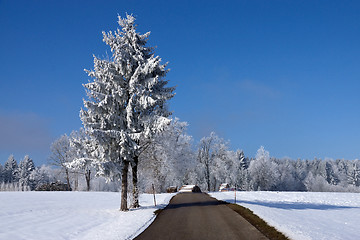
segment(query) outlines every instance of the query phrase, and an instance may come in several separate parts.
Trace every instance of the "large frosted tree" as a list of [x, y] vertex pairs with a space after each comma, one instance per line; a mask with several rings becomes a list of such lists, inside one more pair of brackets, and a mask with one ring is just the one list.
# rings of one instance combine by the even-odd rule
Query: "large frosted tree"
[[100, 59], [94, 56], [94, 69], [86, 72], [93, 80], [84, 85], [87, 92], [88, 100], [84, 100], [85, 109], [81, 110], [80, 116], [86, 131], [90, 136], [92, 140], [91, 152], [95, 154], [98, 168], [98, 175], [103, 175], [112, 179], [122, 179], [121, 210], [127, 210], [127, 180], [129, 164], [132, 168], [134, 188], [134, 207], [138, 207], [137, 168], [140, 154], [151, 142], [152, 136], [163, 129], [171, 121], [167, 118], [170, 114], [166, 106], [166, 101], [173, 97], [175, 88], [166, 86], [168, 81], [164, 79], [168, 71], [165, 64], [161, 64], [161, 58], [155, 55], [152, 47], [147, 46], [148, 37], [150, 33], [140, 34], [136, 31], [135, 17], [127, 14], [126, 18], [118, 18], [120, 29], [114, 32], [103, 33], [103, 40], [111, 49], [112, 55], [110, 59]]

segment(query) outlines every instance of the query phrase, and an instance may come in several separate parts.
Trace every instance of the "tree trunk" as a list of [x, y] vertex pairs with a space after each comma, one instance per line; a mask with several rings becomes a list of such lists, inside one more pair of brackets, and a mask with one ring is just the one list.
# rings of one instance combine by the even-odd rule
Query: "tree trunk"
[[124, 161], [124, 165], [122, 170], [121, 179], [121, 205], [120, 210], [122, 211], [126, 211], [128, 210], [127, 203], [128, 182], [128, 169], [129, 163], [128, 161]]
[[205, 175], [207, 183], [207, 189], [209, 193], [210, 191], [210, 172], [209, 165], [207, 162], [206, 167], [206, 173]]
[[134, 157], [134, 162], [132, 165], [132, 176], [133, 190], [132, 195], [133, 193], [133, 202], [131, 207], [134, 208], [138, 208], [140, 207], [139, 202], [139, 198], [138, 181], [137, 171], [138, 169], [138, 161], [139, 157], [137, 156]]
[[70, 182], [69, 172], [67, 168], [65, 168], [66, 178], [67, 184], [69, 191], [71, 189]]
[[85, 169], [85, 175], [87, 186], [87, 191], [90, 191], [90, 184], [91, 176], [91, 172], [88, 168], [86, 171]]
[[75, 191], [78, 191], [78, 172], [76, 172], [74, 173], [75, 177], [75, 181], [74, 185]]

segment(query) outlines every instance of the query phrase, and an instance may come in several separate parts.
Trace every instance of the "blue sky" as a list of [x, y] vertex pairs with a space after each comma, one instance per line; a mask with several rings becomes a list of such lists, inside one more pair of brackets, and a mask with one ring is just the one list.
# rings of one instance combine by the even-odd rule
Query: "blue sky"
[[4, 163], [11, 153], [19, 161], [28, 153], [38, 165], [47, 161], [50, 143], [61, 135], [80, 128], [79, 112], [85, 92], [81, 85], [89, 80], [83, 69], [91, 69], [93, 65], [92, 54], [102, 58], [111, 51], [102, 41], [102, 32], [117, 29], [117, 14], [125, 17], [125, 13], [133, 13], [137, 19], [138, 29], [141, 33], [151, 31], [149, 43], [156, 47], [156, 53], [172, 68], [167, 77], [172, 85], [177, 85], [176, 95], [169, 105], [175, 116], [190, 124], [189, 133], [196, 141], [214, 131], [220, 136], [231, 141], [231, 149], [243, 149], [247, 156], [254, 156], [261, 144], [269, 151], [271, 156], [308, 159], [329, 157], [351, 159], [360, 158], [360, 94], [360, 1], [115, 1], [20, 1], [0, 0], [0, 163]]

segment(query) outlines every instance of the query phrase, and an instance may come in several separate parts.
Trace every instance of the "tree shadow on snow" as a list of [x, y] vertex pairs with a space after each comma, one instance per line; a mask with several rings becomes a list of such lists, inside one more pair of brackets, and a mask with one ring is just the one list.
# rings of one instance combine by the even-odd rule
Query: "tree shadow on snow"
[[129, 210], [127, 211], [131, 212], [129, 211], [134, 211], [148, 209], [162, 209], [166, 207], [168, 205], [166, 204], [157, 204], [156, 206], [152, 205], [148, 206], [142, 206], [141, 204], [139, 208], [129, 208]]
[[[304, 210], [308, 209], [317, 210], [327, 210], [346, 209], [352, 209], [357, 208], [359, 207], [343, 206], [336, 205], [320, 204], [311, 203], [293, 202], [277, 202], [257, 201], [251, 201], [237, 200], [236, 203], [240, 205], [243, 203], [244, 204], [258, 205], [267, 207], [274, 208], [289, 210]], [[223, 200], [230, 203], [234, 203], [234, 199], [226, 199], [228, 200]]]

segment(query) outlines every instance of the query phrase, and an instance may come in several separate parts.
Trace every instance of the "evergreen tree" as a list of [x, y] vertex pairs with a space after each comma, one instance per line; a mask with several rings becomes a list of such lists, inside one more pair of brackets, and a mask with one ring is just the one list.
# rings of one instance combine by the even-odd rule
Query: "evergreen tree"
[[295, 172], [294, 173], [294, 177], [297, 187], [295, 188], [299, 191], [304, 191], [306, 190], [306, 186], [304, 184], [304, 180], [306, 179], [308, 172], [308, 168], [309, 162], [308, 160], [304, 161], [300, 160], [302, 159], [297, 159], [294, 165]]
[[4, 169], [2, 165], [0, 163], [0, 184], [4, 182]]
[[16, 161], [13, 155], [10, 155], [7, 161], [5, 162], [4, 167], [4, 182], [6, 183], [10, 183], [17, 182], [18, 180], [18, 166]]
[[340, 183], [344, 183], [344, 184], [348, 183], [348, 175], [349, 167], [347, 163], [348, 162], [343, 159], [337, 159], [335, 164], [338, 172], [338, 178]]
[[247, 158], [245, 158], [244, 152], [242, 150], [238, 150], [236, 154], [237, 154], [237, 157], [239, 162], [239, 166], [241, 170], [244, 170], [248, 168], [249, 167], [249, 163]]
[[30, 177], [31, 173], [35, 170], [35, 166], [33, 161], [27, 154], [24, 158], [24, 160], [19, 163], [18, 171], [19, 181], [19, 185], [23, 188], [30, 187], [31, 190], [34, 190], [35, 187], [31, 178]]
[[235, 181], [237, 186], [240, 190], [248, 190], [249, 188], [249, 175], [248, 171], [249, 163], [250, 162], [248, 158], [246, 158], [243, 151], [241, 150], [237, 150], [236, 154], [236, 158], [238, 162], [237, 180]]
[[335, 161], [329, 160], [328, 159], [325, 163], [326, 176], [326, 180], [329, 184], [333, 185], [337, 185], [339, 183], [339, 179], [336, 173], [336, 166], [334, 162]]
[[347, 176], [348, 176], [348, 183], [354, 186], [360, 186], [360, 169], [357, 164], [357, 161], [354, 161], [351, 166], [350, 169], [350, 170]]
[[167, 118], [170, 114], [165, 103], [174, 96], [173, 92], [175, 88], [166, 87], [168, 81], [163, 79], [167, 73], [166, 64], [161, 64], [161, 58], [154, 55], [153, 48], [146, 46], [150, 32], [142, 35], [136, 31], [135, 18], [128, 14], [126, 18], [119, 17], [118, 22], [121, 28], [115, 32], [103, 33], [103, 41], [111, 48], [112, 56], [110, 60], [102, 60], [94, 57], [94, 70], [87, 71], [93, 81], [83, 85], [87, 91], [88, 100], [84, 101], [85, 110], [81, 110], [80, 116], [84, 127], [93, 140], [91, 152], [101, 157], [95, 160], [98, 166], [98, 174], [106, 176], [110, 179], [122, 179], [122, 193], [121, 210], [127, 211], [127, 179], [129, 163], [132, 167], [134, 190], [134, 207], [138, 206], [137, 168], [140, 155], [149, 144], [153, 134], [162, 130], [170, 122]]
[[32, 190], [43, 185], [44, 184], [48, 184], [52, 181], [55, 182], [56, 180], [53, 174], [54, 170], [49, 167], [51, 166], [43, 165], [41, 167], [37, 167], [31, 172], [30, 179], [33, 185], [33, 189]]

